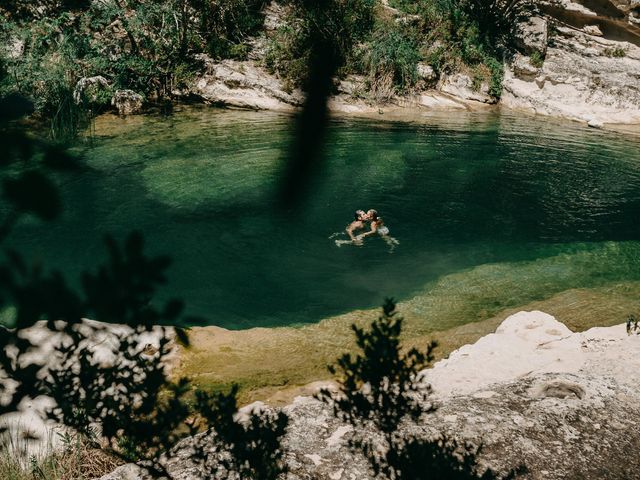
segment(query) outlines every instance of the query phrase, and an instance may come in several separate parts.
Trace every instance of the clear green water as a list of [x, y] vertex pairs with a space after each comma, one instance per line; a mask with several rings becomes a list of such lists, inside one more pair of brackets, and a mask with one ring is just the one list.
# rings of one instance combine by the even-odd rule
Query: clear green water
[[[640, 143], [637, 138], [542, 119], [492, 114], [447, 114], [407, 123], [349, 119], [332, 121], [326, 164], [312, 187], [303, 215], [294, 221], [273, 211], [272, 200], [281, 157], [289, 139], [289, 116], [271, 113], [201, 109], [185, 109], [169, 117], [142, 117], [99, 120], [92, 148], [78, 147], [90, 169], [65, 180], [63, 190], [67, 208], [63, 220], [52, 227], [31, 222], [21, 225], [13, 239], [23, 250], [72, 276], [104, 259], [103, 235], [109, 232], [121, 237], [133, 228], [144, 231], [150, 252], [171, 254], [170, 285], [159, 293], [158, 299], [176, 295], [185, 299], [190, 313], [208, 317], [211, 324], [232, 328], [310, 323], [332, 314], [378, 305], [385, 295], [405, 299], [437, 289], [439, 298], [466, 301], [472, 291], [498, 290], [488, 297], [491, 305], [474, 304], [478, 310], [543, 298], [570, 288], [587, 288], [640, 279]], [[392, 254], [379, 237], [367, 241], [363, 247], [344, 246], [338, 249], [328, 236], [345, 228], [356, 208], [379, 210], [400, 245]]]

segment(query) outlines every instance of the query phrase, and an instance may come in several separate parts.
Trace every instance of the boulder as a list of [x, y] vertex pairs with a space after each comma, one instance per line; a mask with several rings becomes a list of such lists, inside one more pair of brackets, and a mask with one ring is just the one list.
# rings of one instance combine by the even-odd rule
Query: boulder
[[87, 88], [91, 86], [99, 86], [103, 88], [109, 88], [109, 82], [102, 76], [94, 76], [92, 77], [84, 77], [79, 80], [76, 84], [73, 95], [74, 100], [76, 104], [80, 104], [82, 101], [84, 93]]
[[423, 62], [419, 62], [417, 65], [417, 71], [419, 78], [427, 82], [430, 82], [436, 79], [437, 76], [433, 68], [429, 65]]
[[603, 34], [598, 25], [586, 25], [583, 29], [584, 32], [590, 35], [597, 36], [603, 36]]
[[4, 54], [7, 59], [16, 60], [23, 56], [25, 49], [25, 41], [18, 37], [10, 37], [4, 46]]
[[119, 115], [123, 116], [140, 113], [143, 106], [143, 97], [139, 94], [131, 90], [117, 90], [112, 98], [111, 104], [117, 109]]
[[465, 74], [458, 73], [444, 77], [440, 85], [439, 90], [452, 96], [464, 100], [469, 100], [484, 103], [495, 103], [495, 99], [488, 94], [489, 89], [487, 84], [483, 83], [479, 89], [475, 89], [471, 78]]
[[304, 95], [299, 90], [287, 91], [285, 84], [278, 78], [266, 71], [258, 62], [251, 60], [246, 61], [226, 60], [218, 62], [205, 55], [198, 55], [199, 60], [205, 65], [204, 73], [194, 80], [185, 92], [175, 92], [173, 93], [198, 97], [207, 103], [231, 107], [263, 110], [289, 110], [302, 104]]

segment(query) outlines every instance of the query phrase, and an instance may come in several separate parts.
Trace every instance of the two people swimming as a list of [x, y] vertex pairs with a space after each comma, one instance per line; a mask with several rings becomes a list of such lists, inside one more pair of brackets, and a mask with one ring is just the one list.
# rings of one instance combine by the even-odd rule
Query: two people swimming
[[[399, 242], [394, 238], [389, 236], [389, 230], [384, 224], [384, 222], [376, 210], [371, 209], [366, 212], [362, 210], [357, 210], [354, 214], [354, 220], [346, 227], [346, 232], [351, 240], [343, 243], [351, 243], [355, 245], [362, 245], [365, 238], [377, 234], [391, 247], [391, 252]], [[365, 230], [367, 222], [369, 222], [370, 230], [363, 233], [355, 234], [360, 230]], [[340, 246], [337, 240], [336, 245]]]
[[[354, 220], [347, 226], [346, 231], [349, 237], [353, 243], [361, 243], [365, 237], [378, 233], [382, 235], [388, 234], [388, 228], [384, 227], [383, 219], [378, 214], [376, 210], [372, 209], [366, 212], [362, 210], [357, 210], [354, 214]], [[367, 222], [370, 222], [370, 231], [356, 235], [356, 231], [364, 229]]]

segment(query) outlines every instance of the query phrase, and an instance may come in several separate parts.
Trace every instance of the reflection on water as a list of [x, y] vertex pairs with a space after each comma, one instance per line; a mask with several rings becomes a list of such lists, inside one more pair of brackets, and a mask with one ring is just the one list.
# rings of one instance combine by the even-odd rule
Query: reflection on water
[[[294, 218], [274, 212], [272, 201], [282, 155], [288, 144], [290, 117], [276, 113], [189, 109], [169, 117], [102, 118], [97, 122], [94, 146], [83, 153], [91, 170], [77, 175], [63, 185], [68, 207], [64, 220], [52, 228], [29, 224], [17, 231], [16, 242], [35, 256], [73, 273], [104, 258], [100, 237], [107, 232], [122, 235], [133, 228], [144, 231], [151, 251], [171, 253], [175, 261], [170, 273], [170, 287], [162, 295], [179, 295], [187, 300], [190, 312], [207, 316], [215, 324], [233, 328], [313, 322], [332, 314], [379, 304], [385, 295], [408, 299], [415, 293], [442, 287], [437, 279], [458, 278], [447, 284], [445, 297], [466, 302], [468, 289], [520, 289], [499, 293], [505, 304], [547, 297], [564, 290], [640, 279], [640, 154], [636, 138], [541, 119], [485, 114], [436, 115], [408, 123], [341, 119], [333, 120], [325, 165], [313, 186], [301, 217]], [[356, 209], [377, 208], [400, 245], [391, 253], [382, 238], [367, 238], [362, 247], [345, 245], [338, 249], [330, 234], [345, 227]], [[482, 265], [494, 265], [495, 279], [474, 275]], [[518, 278], [516, 284], [501, 285], [502, 278]], [[473, 312], [488, 307], [471, 302]], [[466, 321], [456, 317], [451, 324]]]

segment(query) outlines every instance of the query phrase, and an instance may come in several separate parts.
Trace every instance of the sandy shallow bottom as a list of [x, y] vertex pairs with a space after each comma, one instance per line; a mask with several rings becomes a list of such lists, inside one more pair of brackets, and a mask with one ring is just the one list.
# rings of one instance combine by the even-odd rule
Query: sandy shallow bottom
[[[237, 331], [231, 331], [216, 327], [198, 327], [191, 330], [191, 349], [181, 352], [181, 362], [175, 374], [190, 376], [198, 387], [209, 389], [227, 388], [234, 381], [241, 386], [241, 400], [246, 403], [259, 400], [275, 405], [282, 405], [290, 402], [295, 396], [313, 393], [317, 382], [331, 380], [326, 367], [342, 353], [354, 350], [353, 336], [350, 328], [352, 324], [365, 325], [379, 313], [375, 310], [361, 310], [327, 319], [317, 324], [296, 328], [286, 327], [269, 329], [259, 328]], [[608, 326], [622, 323], [628, 314], [640, 310], [640, 282], [627, 282], [596, 288], [567, 290], [546, 299], [533, 301], [521, 306], [504, 309], [493, 315], [480, 312], [476, 321], [440, 331], [428, 331], [427, 319], [416, 313], [416, 305], [425, 299], [418, 297], [399, 304], [399, 309], [405, 318], [405, 346], [425, 347], [431, 339], [438, 342], [437, 359], [445, 358], [449, 353], [465, 344], [473, 343], [485, 335], [494, 331], [504, 319], [518, 311], [540, 310], [551, 314], [574, 331], [583, 331], [594, 326]]]

